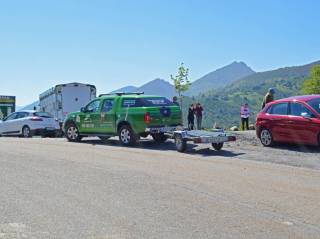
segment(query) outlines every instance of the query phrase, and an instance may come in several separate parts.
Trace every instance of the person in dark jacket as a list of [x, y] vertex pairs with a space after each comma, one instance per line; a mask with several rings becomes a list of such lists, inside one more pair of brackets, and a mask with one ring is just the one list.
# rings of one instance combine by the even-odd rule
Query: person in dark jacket
[[195, 108], [193, 104], [191, 104], [188, 110], [188, 128], [189, 130], [193, 130], [194, 128], [194, 120]]
[[172, 99], [173, 104], [178, 105], [176, 106], [180, 106], [178, 101], [178, 97], [176, 96], [175, 95]]
[[262, 104], [262, 109], [269, 103], [273, 101], [274, 101], [274, 97], [275, 91], [273, 88], [270, 88], [268, 92], [265, 96]]
[[200, 130], [202, 129], [202, 120], [203, 112], [203, 108], [200, 103], [197, 103], [195, 108], [195, 112], [197, 123], [197, 129]]

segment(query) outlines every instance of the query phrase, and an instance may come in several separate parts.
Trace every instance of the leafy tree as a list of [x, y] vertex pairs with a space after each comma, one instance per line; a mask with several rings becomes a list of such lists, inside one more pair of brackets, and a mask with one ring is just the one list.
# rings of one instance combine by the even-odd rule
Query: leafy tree
[[312, 67], [310, 77], [303, 82], [302, 88], [302, 92], [305, 94], [320, 94], [320, 65], [316, 65]]
[[175, 89], [178, 94], [180, 101], [180, 106], [182, 109], [182, 93], [188, 90], [191, 83], [188, 77], [189, 69], [185, 67], [183, 63], [182, 62], [180, 66], [178, 69], [178, 74], [175, 76], [171, 75], [171, 80], [173, 81]]

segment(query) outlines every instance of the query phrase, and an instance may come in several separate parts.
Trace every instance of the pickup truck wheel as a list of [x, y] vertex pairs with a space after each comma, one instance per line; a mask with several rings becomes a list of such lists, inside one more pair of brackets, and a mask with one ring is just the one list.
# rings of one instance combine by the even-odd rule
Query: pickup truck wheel
[[68, 140], [68, 141], [73, 142], [79, 142], [81, 139], [81, 135], [80, 137], [79, 131], [77, 127], [74, 123], [69, 123], [71, 124], [67, 125], [66, 130], [66, 136]]
[[30, 128], [28, 126], [24, 126], [22, 129], [22, 137], [27, 138], [33, 137], [32, 136], [32, 134]]
[[152, 136], [154, 141], [158, 143], [164, 143], [168, 138], [168, 136], [167, 136], [162, 133], [156, 133], [158, 134], [154, 134], [150, 135]]
[[105, 142], [111, 137], [103, 136], [99, 136], [100, 140], [104, 142]]
[[215, 150], [220, 151], [223, 147], [224, 143], [212, 143], [212, 146]]
[[272, 134], [269, 130], [265, 129], [262, 129], [260, 133], [260, 140], [263, 146], [267, 147], [271, 147], [274, 143]]
[[175, 134], [175, 144], [178, 152], [185, 152], [187, 148], [187, 141], [184, 139], [183, 139], [181, 135], [177, 134], [176, 136]]
[[130, 126], [128, 125], [124, 125], [120, 128], [119, 133], [119, 138], [122, 144], [126, 146], [131, 146], [136, 144], [137, 142], [137, 138], [134, 133]]

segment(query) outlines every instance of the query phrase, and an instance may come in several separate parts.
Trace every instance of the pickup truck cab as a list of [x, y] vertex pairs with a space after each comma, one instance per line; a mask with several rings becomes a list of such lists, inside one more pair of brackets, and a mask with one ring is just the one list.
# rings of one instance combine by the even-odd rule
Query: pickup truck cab
[[80, 141], [82, 137], [97, 136], [104, 140], [117, 135], [123, 145], [133, 145], [142, 137], [152, 136], [155, 141], [160, 142], [164, 142], [167, 138], [164, 132], [175, 130], [177, 126], [182, 125], [181, 108], [166, 98], [161, 96], [145, 95], [142, 93], [116, 93], [114, 94], [104, 94], [93, 100], [84, 107], [78, 112], [70, 113], [66, 118], [63, 125], [63, 129], [68, 140], [73, 142]]

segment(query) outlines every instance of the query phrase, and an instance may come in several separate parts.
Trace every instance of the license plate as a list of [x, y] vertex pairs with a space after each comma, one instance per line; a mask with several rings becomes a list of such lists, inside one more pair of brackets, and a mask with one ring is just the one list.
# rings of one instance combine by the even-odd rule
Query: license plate
[[54, 131], [56, 129], [52, 127], [47, 127], [46, 130], [50, 131]]
[[213, 138], [212, 144], [213, 143], [218, 143], [227, 142], [228, 141], [228, 137], [226, 136], [221, 136], [217, 137]]
[[202, 137], [201, 139], [202, 143], [219, 143], [226, 142], [228, 141], [228, 137], [226, 136], [219, 136], [217, 137]]

